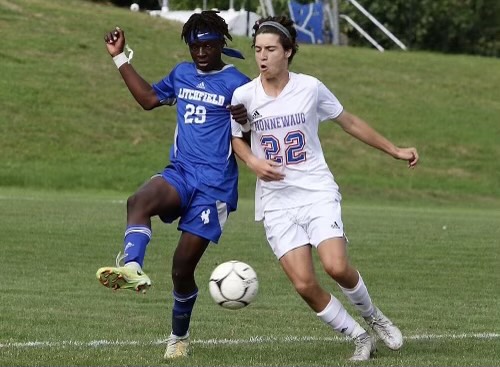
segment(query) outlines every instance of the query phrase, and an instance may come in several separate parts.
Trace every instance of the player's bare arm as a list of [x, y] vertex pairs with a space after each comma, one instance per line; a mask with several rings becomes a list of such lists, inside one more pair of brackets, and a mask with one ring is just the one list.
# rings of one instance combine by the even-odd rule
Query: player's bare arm
[[361, 141], [390, 155], [397, 159], [406, 160], [410, 168], [415, 167], [419, 159], [418, 153], [415, 147], [403, 148], [397, 147], [391, 142], [375, 130], [368, 124], [359, 117], [344, 110], [335, 120], [342, 128], [346, 132]]
[[272, 181], [279, 181], [284, 179], [285, 175], [279, 172], [280, 164], [277, 163], [271, 160], [260, 159], [253, 154], [248, 144], [241, 138], [233, 137], [232, 142], [233, 149], [238, 158], [242, 160], [256, 175], [260, 179], [267, 182]]
[[[150, 110], [161, 105], [151, 85], [142, 78], [128, 62], [119, 67], [119, 71], [129, 90], [138, 103], [146, 110]], [[112, 58], [122, 53], [123, 53], [125, 45], [125, 37], [124, 32], [121, 28], [117, 27], [108, 33], [103, 37], [108, 51]]]

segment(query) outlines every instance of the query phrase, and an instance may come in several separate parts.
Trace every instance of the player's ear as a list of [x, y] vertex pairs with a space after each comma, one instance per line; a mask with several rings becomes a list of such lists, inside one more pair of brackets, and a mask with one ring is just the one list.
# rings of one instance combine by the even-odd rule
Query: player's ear
[[288, 58], [291, 56], [292, 52], [292, 51], [290, 48], [289, 50], [285, 50], [285, 57]]

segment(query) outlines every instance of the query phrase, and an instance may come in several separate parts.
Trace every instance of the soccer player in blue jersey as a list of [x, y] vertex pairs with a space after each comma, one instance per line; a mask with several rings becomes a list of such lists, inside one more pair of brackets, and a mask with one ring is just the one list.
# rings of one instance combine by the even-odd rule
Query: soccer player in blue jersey
[[[108, 288], [144, 291], [151, 286], [151, 280], [142, 270], [146, 248], [151, 239], [151, 218], [157, 215], [167, 224], [179, 218], [178, 228], [181, 234], [172, 262], [172, 273], [174, 304], [172, 310], [172, 331], [167, 342], [166, 359], [187, 356], [189, 342], [189, 327], [191, 315], [198, 291], [194, 276], [195, 268], [210, 242], [217, 243], [230, 212], [236, 210], [238, 174], [236, 161], [231, 149], [231, 129], [230, 114], [235, 110], [230, 104], [233, 92], [236, 88], [248, 82], [249, 78], [240, 72], [232, 65], [224, 63], [221, 57], [223, 53], [229, 56], [243, 58], [237, 50], [226, 48], [226, 39], [232, 40], [226, 22], [215, 11], [206, 11], [192, 15], [183, 28], [181, 37], [188, 45], [193, 62], [180, 62], [163, 80], [151, 85], [142, 78], [133, 67], [124, 52], [125, 42], [124, 32], [119, 27], [105, 35], [106, 46], [130, 92], [139, 104], [147, 111], [163, 105], [177, 104], [177, 122], [174, 141], [170, 154], [170, 163], [164, 170], [147, 181], [127, 200], [127, 226], [125, 231], [123, 255], [117, 258], [117, 266], [100, 268], [96, 275], [100, 282]], [[246, 123], [246, 113], [241, 116]], [[120, 266], [121, 259], [125, 264]]]

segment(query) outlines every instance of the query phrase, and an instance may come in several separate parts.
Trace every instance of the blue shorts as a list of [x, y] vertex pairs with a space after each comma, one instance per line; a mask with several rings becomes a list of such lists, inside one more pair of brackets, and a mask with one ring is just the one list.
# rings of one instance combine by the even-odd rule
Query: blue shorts
[[[229, 215], [230, 210], [226, 203], [212, 198], [196, 188], [194, 184], [194, 177], [178, 166], [168, 165], [160, 175], [175, 188], [181, 199], [181, 212], [178, 226], [178, 230], [188, 232], [216, 243], [218, 242], [222, 234], [223, 228]], [[171, 223], [177, 219], [177, 216], [160, 215], [160, 219], [166, 223]]]

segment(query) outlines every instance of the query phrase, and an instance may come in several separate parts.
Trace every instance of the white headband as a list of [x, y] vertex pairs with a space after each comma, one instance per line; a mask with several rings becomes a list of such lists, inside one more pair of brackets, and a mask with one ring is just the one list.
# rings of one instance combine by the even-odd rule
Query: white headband
[[292, 37], [288, 29], [281, 24], [277, 22], [273, 21], [265, 21], [259, 25], [259, 29], [263, 26], [270, 26], [275, 28], [279, 30], [291, 41], [292, 41]]

